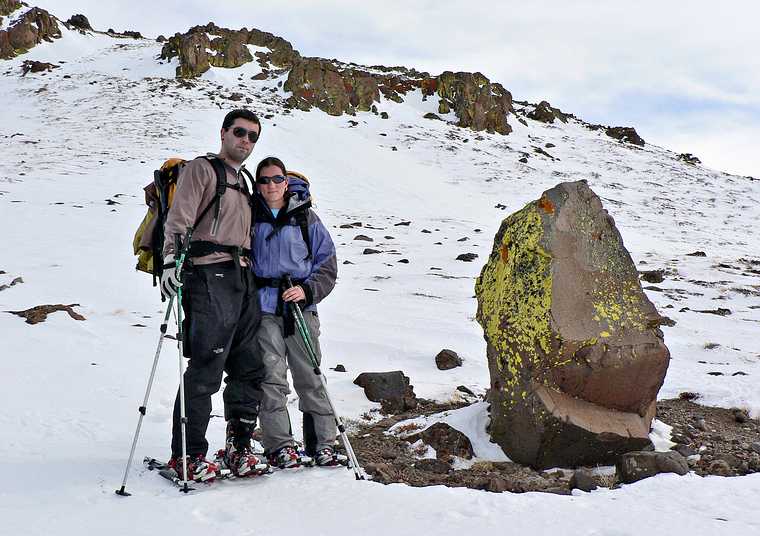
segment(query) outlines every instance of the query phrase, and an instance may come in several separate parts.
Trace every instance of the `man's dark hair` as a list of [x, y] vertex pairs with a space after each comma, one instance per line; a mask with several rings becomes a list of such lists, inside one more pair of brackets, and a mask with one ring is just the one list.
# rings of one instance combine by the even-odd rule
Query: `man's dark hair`
[[255, 178], [258, 179], [260, 175], [262, 169], [269, 166], [275, 166], [279, 168], [282, 172], [284, 176], [287, 176], [286, 168], [284, 164], [280, 159], [276, 157], [271, 156], [263, 159], [257, 166], [256, 171]]
[[230, 128], [236, 119], [241, 118], [252, 122], [259, 126], [259, 134], [260, 136], [262, 127], [259, 119], [253, 111], [246, 109], [235, 109], [227, 114], [224, 119], [222, 126], [225, 130]]

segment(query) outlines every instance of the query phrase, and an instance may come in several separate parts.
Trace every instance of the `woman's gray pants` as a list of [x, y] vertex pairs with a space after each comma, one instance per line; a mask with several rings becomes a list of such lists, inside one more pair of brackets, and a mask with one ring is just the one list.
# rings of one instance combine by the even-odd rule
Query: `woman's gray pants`
[[[270, 314], [263, 314], [260, 326], [256, 336], [265, 367], [265, 378], [261, 385], [263, 396], [261, 403], [259, 416], [262, 434], [262, 442], [266, 452], [273, 452], [285, 446], [294, 446], [294, 441], [287, 406], [287, 397], [290, 392], [286, 373], [289, 367], [293, 380], [293, 386], [299, 397], [299, 409], [312, 417], [316, 439], [316, 450], [334, 446], [337, 431], [334, 418], [322, 386], [321, 380], [315, 373], [303, 342], [298, 332], [286, 338], [283, 337], [283, 318]], [[320, 332], [319, 319], [315, 313], [306, 310], [303, 316], [309, 330], [318, 361], [322, 362], [318, 339]]]

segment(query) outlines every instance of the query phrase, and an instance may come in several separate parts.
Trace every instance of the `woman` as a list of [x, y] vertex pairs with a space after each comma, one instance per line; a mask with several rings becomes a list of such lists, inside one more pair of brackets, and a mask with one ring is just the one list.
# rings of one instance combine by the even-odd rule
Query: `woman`
[[[337, 263], [334, 245], [328, 231], [311, 208], [308, 183], [296, 178], [289, 179], [285, 166], [277, 157], [267, 157], [257, 165], [252, 261], [262, 313], [262, 321], [256, 336], [263, 357], [266, 375], [262, 385], [263, 396], [259, 415], [262, 431], [262, 442], [271, 464], [283, 469], [313, 462], [322, 467], [344, 463], [346, 457], [336, 454], [333, 447], [336, 436], [335, 420], [318, 376], [314, 372], [303, 342], [294, 329], [291, 308], [300, 303], [319, 361], [321, 357], [318, 343], [319, 327], [316, 305], [332, 291], [337, 275]], [[287, 406], [287, 396], [290, 392], [287, 377], [289, 367], [295, 389], [299, 397], [299, 409], [303, 412], [304, 438], [307, 456], [300, 456], [293, 438]], [[295, 285], [288, 289], [283, 280], [289, 275]], [[289, 185], [290, 180], [299, 184]]]

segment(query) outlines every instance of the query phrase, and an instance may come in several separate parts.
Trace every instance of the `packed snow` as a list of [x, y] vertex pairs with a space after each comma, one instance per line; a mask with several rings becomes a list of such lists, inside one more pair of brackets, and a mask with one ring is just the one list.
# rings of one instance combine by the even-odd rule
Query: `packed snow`
[[[142, 456], [168, 458], [171, 412], [179, 378], [176, 347], [165, 344], [128, 487], [132, 498], [116, 497], [158, 338], [162, 305], [148, 275], [135, 272], [131, 238], [145, 211], [142, 189], [162, 161], [171, 156], [189, 157], [218, 149], [219, 126], [224, 113], [238, 104], [223, 98], [240, 91], [264, 118], [262, 136], [249, 163], [274, 154], [312, 179], [317, 212], [333, 233], [341, 263], [338, 286], [320, 307], [321, 341], [332, 396], [340, 412], [350, 420], [377, 409], [351, 381], [362, 371], [404, 370], [419, 397], [451, 400], [460, 384], [482, 395], [489, 383], [484, 341], [475, 317], [474, 283], [502, 219], [559, 182], [587, 179], [614, 219], [641, 270], [666, 269], [662, 291], [647, 291], [660, 312], [678, 323], [663, 330], [673, 358], [660, 397], [671, 398], [686, 390], [699, 393], [703, 404], [745, 408], [760, 417], [759, 284], [746, 268], [759, 269], [760, 182], [677, 161], [676, 154], [651, 144], [637, 149], [577, 123], [547, 125], [529, 120], [527, 128], [510, 116], [514, 132], [508, 136], [477, 133], [421, 117], [437, 110], [437, 100], [410, 93], [403, 104], [383, 100], [377, 107], [389, 120], [369, 113], [334, 118], [318, 111], [284, 113], [280, 80], [251, 81], [261, 70], [255, 62], [234, 70], [213, 69], [186, 88], [173, 81], [177, 63], [159, 61], [160, 43], [61, 30], [63, 39], [41, 44], [21, 57], [0, 63], [0, 101], [6, 103], [0, 121], [0, 225], [5, 230], [0, 265], [0, 286], [22, 276], [24, 282], [0, 291], [0, 311], [15, 311], [43, 304], [72, 304], [87, 319], [79, 322], [60, 312], [33, 326], [13, 314], [0, 313], [2, 391], [0, 469], [7, 481], [0, 492], [3, 534], [207, 534], [212, 530], [243, 534], [481, 534], [676, 535], [757, 534], [760, 530], [760, 475], [734, 478], [662, 475], [617, 489], [561, 496], [537, 493], [512, 494], [437, 487], [420, 488], [355, 481], [350, 471], [311, 469], [213, 485], [186, 496], [141, 466]], [[468, 434], [480, 459], [503, 460], [505, 455], [487, 439], [485, 403], [439, 418]], [[209, 434], [213, 449], [222, 447], [224, 431], [221, 396], [216, 396]], [[433, 357], [442, 348], [454, 349], [465, 359], [462, 368], [437, 371]], [[59, 64], [53, 72], [21, 77], [20, 63], [27, 58]], [[472, 264], [453, 260], [464, 251], [480, 255]], [[696, 312], [728, 307], [728, 317]], [[653, 433], [664, 442], [669, 432], [657, 425]], [[291, 395], [290, 413], [297, 418], [297, 397]], [[352, 240], [359, 233], [373, 237], [373, 243]], [[343, 229], [338, 225], [362, 221], [362, 227]], [[383, 251], [362, 256], [365, 246]], [[329, 371], [340, 362], [348, 373]], [[700, 249], [707, 257], [686, 256]], [[534, 152], [542, 147], [552, 158]]]

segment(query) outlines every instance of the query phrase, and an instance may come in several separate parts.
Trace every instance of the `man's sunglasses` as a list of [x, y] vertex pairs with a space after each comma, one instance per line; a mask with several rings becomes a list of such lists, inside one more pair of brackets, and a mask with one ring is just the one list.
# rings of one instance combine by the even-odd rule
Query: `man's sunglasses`
[[247, 134], [248, 140], [252, 143], [256, 143], [259, 137], [259, 133], [253, 130], [248, 130], [242, 127], [234, 127], [232, 130], [233, 135], [239, 138], [244, 138]]
[[282, 175], [278, 175], [270, 177], [265, 176], [261, 176], [256, 179], [256, 183], [265, 185], [271, 182], [276, 184], [280, 184], [286, 180], [286, 177]]

